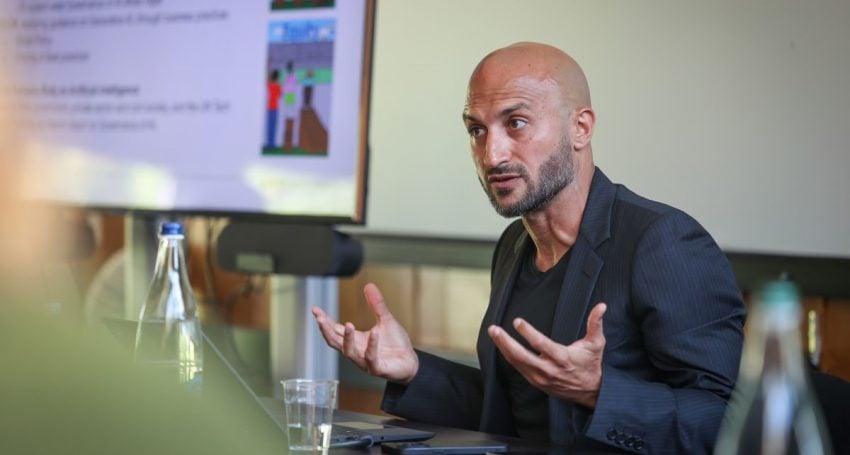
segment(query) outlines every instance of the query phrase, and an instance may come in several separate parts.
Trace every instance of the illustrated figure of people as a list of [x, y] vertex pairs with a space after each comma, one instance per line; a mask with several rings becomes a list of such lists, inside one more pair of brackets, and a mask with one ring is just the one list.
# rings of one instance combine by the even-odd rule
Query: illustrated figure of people
[[283, 83], [284, 113], [284, 126], [283, 149], [290, 150], [294, 147], [293, 140], [297, 113], [296, 104], [296, 96], [298, 85], [297, 77], [294, 71], [294, 66], [291, 60], [286, 63], [286, 71]]
[[276, 68], [269, 73], [267, 84], [267, 110], [265, 148], [272, 148], [276, 146], [275, 140], [277, 131], [279, 104], [282, 89], [279, 80], [279, 71]]
[[313, 88], [315, 82], [314, 77], [314, 70], [310, 69], [306, 71], [305, 77], [303, 81], [303, 101], [304, 107], [310, 107], [312, 102]]

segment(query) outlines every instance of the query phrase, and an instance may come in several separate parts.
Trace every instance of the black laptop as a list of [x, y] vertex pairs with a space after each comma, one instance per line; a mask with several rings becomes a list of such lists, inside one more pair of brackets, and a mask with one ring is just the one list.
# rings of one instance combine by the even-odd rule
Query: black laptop
[[[357, 418], [356, 413], [342, 412], [335, 415], [331, 435], [331, 448], [354, 447], [365, 447], [385, 442], [423, 441], [434, 437], [435, 433], [428, 431], [418, 430], [394, 425], [364, 421]], [[272, 418], [285, 433], [286, 427], [284, 404], [281, 400], [271, 397], [258, 397], [258, 399]]]
[[435, 436], [435, 433], [391, 425], [353, 420], [343, 418], [333, 423], [331, 438], [331, 448], [353, 446], [369, 446], [376, 443], [411, 441], [420, 441], [429, 439]]

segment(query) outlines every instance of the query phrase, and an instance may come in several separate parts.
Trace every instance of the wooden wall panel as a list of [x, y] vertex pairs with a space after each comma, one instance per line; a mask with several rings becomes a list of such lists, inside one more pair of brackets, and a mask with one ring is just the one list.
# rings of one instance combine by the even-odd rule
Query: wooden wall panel
[[825, 299], [822, 321], [822, 346], [821, 369], [828, 373], [850, 381], [850, 299], [846, 298], [841, 299], [835, 298]]

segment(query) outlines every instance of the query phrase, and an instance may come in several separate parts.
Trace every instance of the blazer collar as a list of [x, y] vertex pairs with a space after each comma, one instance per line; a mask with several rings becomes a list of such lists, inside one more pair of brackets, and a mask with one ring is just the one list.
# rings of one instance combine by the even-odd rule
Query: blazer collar
[[594, 173], [588, 198], [582, 218], [579, 235], [584, 237], [594, 249], [611, 236], [611, 219], [614, 201], [618, 189], [597, 166]]

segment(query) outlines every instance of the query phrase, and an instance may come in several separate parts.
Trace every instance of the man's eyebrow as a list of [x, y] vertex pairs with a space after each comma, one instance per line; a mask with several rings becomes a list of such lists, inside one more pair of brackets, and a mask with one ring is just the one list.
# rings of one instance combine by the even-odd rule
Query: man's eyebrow
[[[506, 117], [516, 111], [523, 109], [528, 109], [531, 107], [525, 102], [521, 102], [503, 109], [499, 114], [500, 117]], [[477, 118], [467, 112], [463, 112], [462, 117], [464, 121], [473, 122], [480, 122]]]
[[500, 113], [500, 117], [506, 117], [518, 110], [531, 108], [528, 104], [524, 102], [520, 102], [504, 109]]

